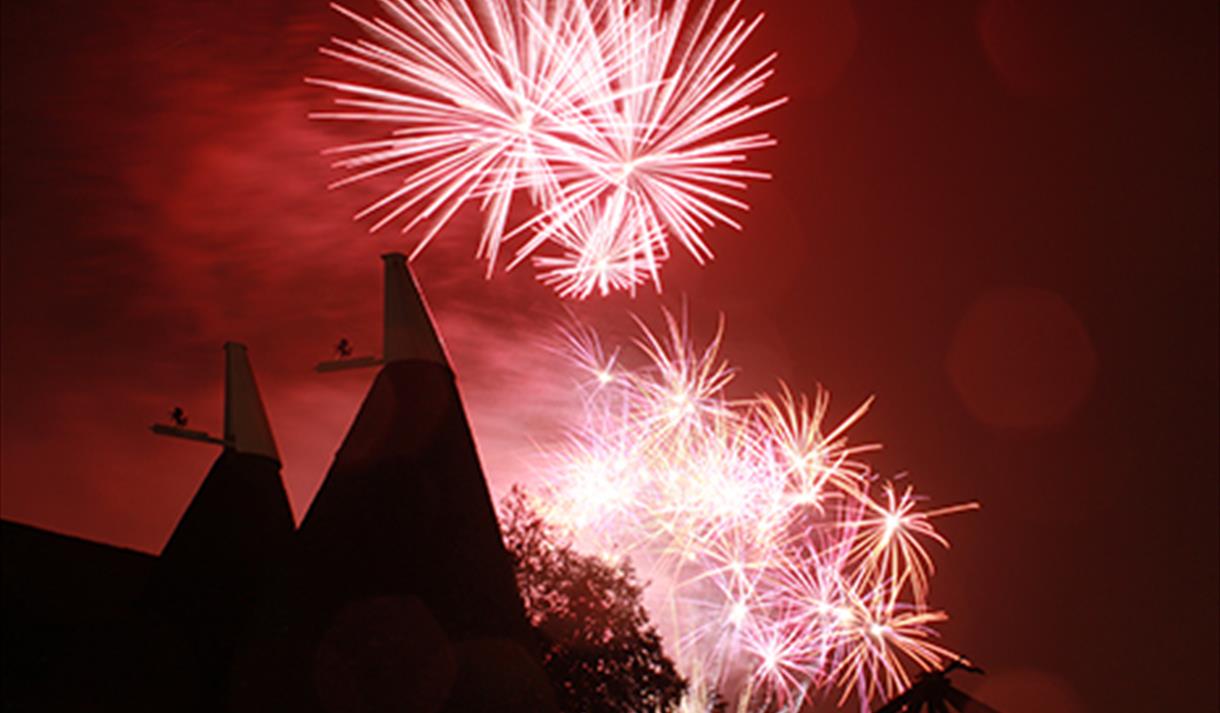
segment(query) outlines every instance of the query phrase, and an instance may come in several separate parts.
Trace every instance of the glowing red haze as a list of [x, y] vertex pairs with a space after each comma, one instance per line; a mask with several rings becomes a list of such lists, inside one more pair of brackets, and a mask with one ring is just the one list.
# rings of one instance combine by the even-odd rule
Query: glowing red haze
[[[983, 502], [986, 515], [945, 519], [942, 530], [955, 547], [938, 565], [935, 606], [953, 612], [943, 637], [992, 672], [981, 684], [1000, 710], [1127, 711], [1217, 709], [1217, 498], [1217, 8], [1215, 3], [1054, 2], [858, 3], [745, 1], [742, 14], [768, 13], [742, 56], [780, 52], [770, 91], [791, 101], [758, 121], [781, 143], [756, 161], [774, 180], [749, 185], [741, 232], [719, 228], [708, 238], [718, 257], [702, 269], [679, 253], [665, 266], [666, 305], [689, 301], [693, 325], [711, 331], [721, 310], [731, 326], [722, 351], [744, 370], [734, 385], [743, 396], [774, 389], [777, 377], [810, 394], [819, 381], [833, 392], [831, 422], [874, 393], [879, 399], [856, 437], [887, 445], [871, 462], [887, 476], [907, 470], [935, 503]], [[361, 137], [306, 118], [327, 100], [301, 80], [333, 71], [316, 48], [351, 28], [322, 1], [3, 3], [0, 289], [0, 506], [4, 517], [155, 552], [185, 507], [215, 451], [149, 435], [146, 427], [178, 403], [200, 427], [219, 427], [222, 342], [247, 342], [285, 462], [284, 475], [298, 516], [307, 505], [368, 384], [369, 373], [316, 377], [310, 368], [346, 336], [359, 352], [376, 348], [380, 304], [377, 254], [410, 248], [391, 230], [373, 237], [349, 218], [388, 187], [379, 183], [326, 192], [334, 175], [319, 150]], [[533, 477], [522, 459], [565, 418], [572, 392], [539, 342], [563, 311], [550, 290], [521, 269], [485, 281], [476, 261], [478, 216], [462, 213], [415, 266], [451, 351], [493, 490]], [[643, 293], [586, 303], [580, 316], [607, 331], [629, 331], [628, 309], [655, 316], [660, 298]], [[372, 15], [372, 1], [351, 8]]]

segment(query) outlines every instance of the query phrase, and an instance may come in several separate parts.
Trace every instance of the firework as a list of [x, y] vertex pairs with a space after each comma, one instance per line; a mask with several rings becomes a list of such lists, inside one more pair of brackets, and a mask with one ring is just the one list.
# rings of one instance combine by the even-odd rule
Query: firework
[[657, 584], [661, 619], [678, 662], [705, 693], [712, 688], [734, 691], [738, 710], [796, 710], [817, 692], [839, 689], [842, 702], [854, 694], [862, 707], [907, 685], [914, 671], [931, 670], [955, 655], [936, 641], [933, 626], [947, 617], [927, 603], [933, 562], [926, 543], [949, 545], [932, 524], [933, 518], [978, 507], [973, 503], [925, 511], [911, 486], [900, 488], [874, 474], [862, 457], [877, 446], [848, 442], [847, 430], [866, 414], [870, 400], [837, 424], [828, 423], [829, 397], [820, 390], [811, 400], [782, 386], [778, 394], [733, 401], [725, 394], [735, 372], [719, 354], [724, 323], [702, 348], [690, 337], [685, 320], [666, 313], [663, 332], [656, 333], [643, 326], [631, 349], [607, 349], [594, 331], [579, 326], [566, 332], [569, 353], [579, 371], [584, 419], [549, 456], [548, 478], [538, 505], [550, 521], [571, 531], [578, 545], [610, 558], [628, 557]]
[[730, 212], [749, 208], [735, 193], [768, 174], [742, 167], [749, 154], [776, 142], [765, 133], [737, 134], [739, 126], [784, 102], [783, 98], [751, 105], [772, 73], [773, 55], [740, 71], [733, 60], [762, 17], [747, 22], [736, 17], [738, 2], [717, 13], [712, 0], [692, 9], [687, 1], [648, 0], [380, 0], [386, 18], [365, 18], [340, 6], [333, 6], [365, 32], [367, 40], [337, 40], [322, 53], [374, 77], [369, 83], [307, 79], [337, 93], [335, 110], [311, 114], [318, 119], [364, 122], [388, 128], [386, 135], [328, 150], [348, 175], [332, 184], [334, 188], [388, 174], [403, 176], [402, 184], [358, 212], [357, 219], [375, 216], [371, 231], [401, 220], [404, 232], [421, 231], [413, 256], [423, 249], [466, 204], [475, 204], [484, 217], [476, 255], [487, 260], [489, 276], [506, 241], [518, 241], [509, 268], [532, 257], [541, 279], [566, 297], [582, 298], [652, 283], [660, 290], [660, 267], [670, 254], [669, 240], [676, 240], [701, 264], [713, 255], [702, 234], [717, 223], [741, 228]]
[[621, 290], [634, 292], [638, 285], [649, 281], [659, 283], [659, 267], [667, 256], [667, 248], [661, 231], [655, 226], [639, 223], [639, 214], [628, 214], [615, 210], [596, 211], [585, 209], [551, 231], [551, 242], [559, 254], [538, 256], [533, 259], [540, 281], [553, 287], [561, 297], [583, 299], [596, 291], [602, 296]]

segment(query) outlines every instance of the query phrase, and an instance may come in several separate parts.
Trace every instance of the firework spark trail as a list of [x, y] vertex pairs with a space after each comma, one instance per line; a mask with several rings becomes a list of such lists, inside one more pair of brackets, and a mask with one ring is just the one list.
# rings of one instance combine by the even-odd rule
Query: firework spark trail
[[[580, 211], [551, 232], [551, 242], [560, 251], [558, 255], [535, 256], [533, 260], [540, 281], [554, 288], [562, 298], [584, 299], [595, 291], [604, 296], [618, 290], [633, 291], [638, 284], [650, 281], [659, 283], [659, 266], [669, 255], [661, 229], [641, 221], [639, 213], [625, 213], [612, 207], [599, 212], [589, 209]], [[615, 195], [610, 201], [622, 200], [622, 195]]]
[[925, 511], [911, 486], [901, 489], [872, 473], [862, 457], [877, 446], [849, 443], [846, 431], [866, 414], [870, 400], [836, 425], [827, 424], [829, 397], [821, 390], [811, 399], [782, 387], [779, 393], [736, 402], [725, 393], [735, 371], [719, 354], [724, 322], [705, 346], [696, 346], [683, 320], [666, 313], [663, 332], [653, 332], [643, 324], [632, 349], [607, 349], [594, 331], [580, 325], [566, 330], [568, 350], [579, 372], [584, 418], [549, 455], [548, 476], [537, 505], [550, 521], [572, 532], [577, 544], [610, 559], [628, 557], [658, 583], [670, 645], [686, 674], [700, 676], [695, 690], [732, 690], [739, 710], [796, 710], [813, 695], [838, 688], [842, 702], [855, 695], [862, 707], [907, 685], [915, 671], [932, 669], [955, 655], [936, 641], [934, 626], [948, 617], [927, 604], [932, 561], [925, 542], [949, 545], [931, 522], [935, 517], [977, 508], [976, 502]]
[[[388, 135], [331, 149], [335, 167], [349, 172], [331, 188], [400, 173], [404, 182], [356, 214], [357, 220], [376, 215], [371, 230], [402, 220], [404, 232], [423, 230], [412, 256], [419, 253], [468, 202], [477, 205], [484, 219], [476, 256], [486, 259], [489, 276], [506, 241], [518, 241], [508, 268], [531, 258], [543, 281], [565, 297], [581, 299], [650, 283], [660, 290], [660, 268], [670, 255], [669, 240], [676, 240], [701, 264], [713, 256], [703, 231], [718, 224], [741, 228], [730, 212], [749, 209], [735, 193], [770, 175], [741, 166], [751, 152], [776, 144], [767, 133], [736, 134], [738, 127], [785, 102], [784, 98], [751, 105], [771, 75], [774, 54], [740, 71], [733, 60], [762, 18], [737, 19], [738, 1], [717, 14], [712, 0], [692, 8], [688, 0], [428, 0], [380, 0], [386, 18], [366, 18], [335, 4], [369, 39], [337, 40], [322, 53], [375, 78], [367, 84], [311, 78], [306, 81], [336, 92], [337, 110], [312, 113], [313, 118], [389, 126]], [[525, 193], [530, 208], [524, 217], [512, 218], [515, 196]]]

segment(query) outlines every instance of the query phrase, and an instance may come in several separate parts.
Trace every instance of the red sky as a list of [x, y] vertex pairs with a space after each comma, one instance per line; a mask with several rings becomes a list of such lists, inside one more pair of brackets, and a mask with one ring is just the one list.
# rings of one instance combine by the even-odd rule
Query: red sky
[[[944, 638], [994, 672], [976, 688], [1000, 708], [1064, 712], [1216, 709], [1217, 633], [1217, 9], [1214, 3], [1053, 2], [753, 2], [769, 14], [747, 54], [779, 49], [779, 74], [769, 91], [793, 101], [761, 122], [782, 144], [756, 161], [776, 178], [751, 188], [744, 232], [715, 231], [709, 239], [719, 258], [702, 270], [679, 254], [666, 271], [667, 294], [589, 302], [576, 311], [609, 331], [626, 329], [630, 310], [649, 318], [686, 298], [697, 330], [712, 331], [719, 311], [728, 319], [725, 355], [743, 370], [736, 388], [745, 395], [784, 379], [800, 390], [826, 385], [841, 416], [872, 393], [879, 399], [856, 437], [887, 444], [874, 463], [884, 473], [907, 472], [936, 503], [980, 499], [983, 511], [941, 522], [955, 547], [940, 557], [933, 598], [953, 614]], [[333, 174], [318, 151], [362, 132], [307, 121], [329, 98], [300, 79], [337, 71], [314, 51], [331, 35], [353, 32], [324, 2], [55, 2], [3, 6], [2, 345], [2, 516], [147, 551], [158, 551], [216, 453], [148, 434], [146, 426], [180, 403], [202, 427], [219, 428], [223, 344], [228, 338], [247, 342], [285, 462], [285, 479], [299, 517], [311, 498], [372, 374], [318, 377], [309, 370], [342, 335], [371, 350], [378, 340], [380, 252], [411, 247], [393, 230], [372, 237], [349, 219], [377, 186], [324, 191]], [[463, 219], [414, 265], [451, 351], [493, 489], [527, 478], [532, 441], [553, 437], [571, 393], [552, 357], [539, 347], [563, 307], [524, 270], [483, 281], [469, 218]]]

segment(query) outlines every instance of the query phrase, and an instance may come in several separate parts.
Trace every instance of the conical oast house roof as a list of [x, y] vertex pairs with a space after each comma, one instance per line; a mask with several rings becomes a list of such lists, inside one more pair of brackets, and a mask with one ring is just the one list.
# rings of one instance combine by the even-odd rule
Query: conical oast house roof
[[389, 253], [382, 256], [384, 276], [383, 333], [383, 360], [386, 364], [416, 360], [449, 366], [448, 356], [417, 282], [407, 265], [405, 256], [400, 253]]
[[[384, 362], [300, 529], [296, 530], [280, 474], [280, 459], [244, 345], [226, 344], [225, 428], [222, 437], [158, 424], [153, 432], [224, 446], [158, 558], [147, 558], [136, 573], [109, 563], [114, 559], [81, 551], [82, 571], [124, 578], [123, 588], [99, 596], [117, 600], [88, 613], [71, 636], [60, 637], [43, 679], [27, 691], [46, 710], [185, 711], [293, 711], [297, 713], [547, 713], [555, 710], [545, 677], [533, 656], [533, 641], [451, 368], [427, 309], [401, 254], [385, 255], [386, 294]], [[45, 626], [68, 625], [82, 612], [71, 597], [36, 610]], [[41, 560], [55, 548], [26, 537]], [[97, 591], [84, 593], [83, 602], [99, 597]], [[57, 591], [59, 579], [40, 584]]]
[[280, 474], [280, 459], [244, 344], [225, 343], [225, 440], [230, 443], [216, 460], [161, 552], [154, 583], [169, 584], [165, 580], [181, 576], [199, 580], [190, 587], [216, 587], [223, 580], [248, 577], [251, 573], [265, 571], [272, 551], [279, 556], [279, 549], [291, 538], [295, 525]]
[[401, 254], [384, 255], [386, 282], [384, 363], [299, 529], [284, 594], [297, 598], [288, 628], [294, 632], [292, 648], [303, 653], [296, 666], [313, 685], [298, 709], [336, 711], [410, 710], [423, 712], [545, 711], [542, 674], [530, 656], [529, 629], [453, 373], [426, 306]]
[[280, 458], [249, 359], [247, 346], [236, 342], [227, 342], [224, 346], [226, 356], [225, 367], [224, 436], [231, 445], [231, 450], [238, 453], [262, 456], [278, 463]]
[[146, 601], [157, 628], [156, 637], [174, 637], [192, 660], [183, 665], [200, 673], [200, 696], [218, 704], [225, 694], [230, 659], [265, 584], [268, 571], [285, 557], [296, 526], [282, 481], [278, 453], [244, 345], [227, 342], [225, 380], [225, 440], [230, 443], [213, 464], [162, 551], [151, 574]]

